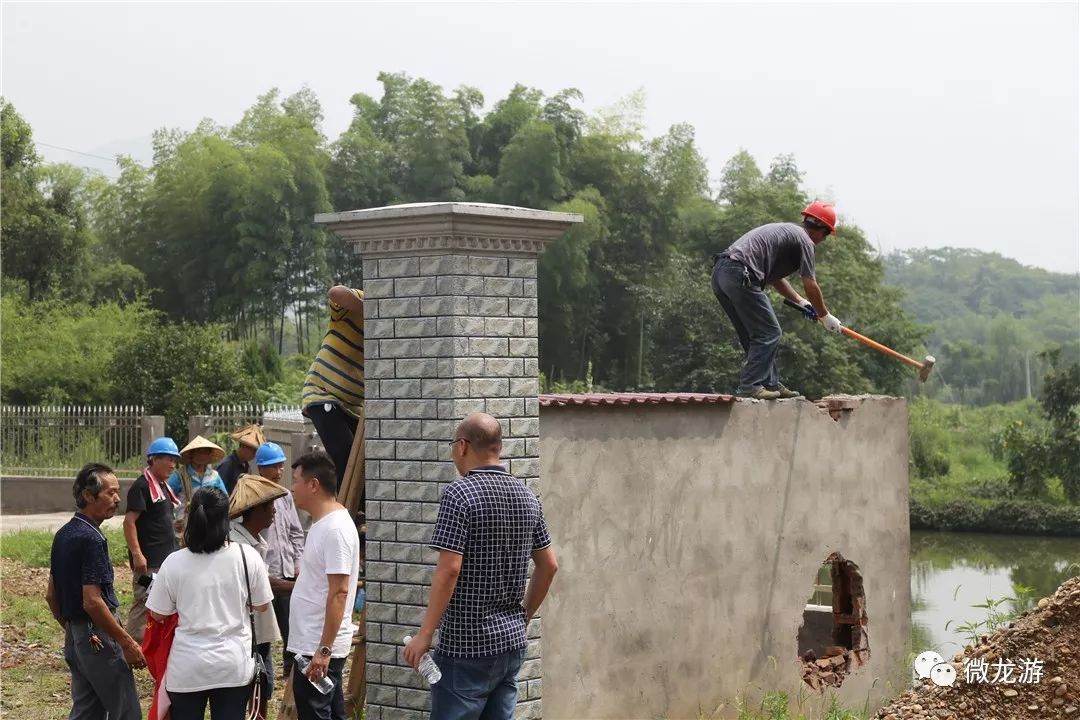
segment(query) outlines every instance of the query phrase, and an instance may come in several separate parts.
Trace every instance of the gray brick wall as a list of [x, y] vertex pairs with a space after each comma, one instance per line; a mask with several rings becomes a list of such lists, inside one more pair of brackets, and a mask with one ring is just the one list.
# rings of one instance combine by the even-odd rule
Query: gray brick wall
[[[403, 662], [401, 638], [417, 630], [425, 608], [437, 553], [427, 547], [443, 488], [456, 477], [447, 443], [452, 439], [454, 425], [468, 412], [485, 411], [498, 418], [504, 430], [504, 456], [511, 471], [536, 491], [538, 478], [538, 451], [536, 259], [447, 254], [418, 257], [365, 259], [366, 384], [367, 602], [367, 642], [368, 720], [422, 720], [431, 704], [423, 679]], [[540, 618], [530, 623], [528, 656], [519, 676], [519, 702], [515, 718], [540, 718], [541, 705]]]

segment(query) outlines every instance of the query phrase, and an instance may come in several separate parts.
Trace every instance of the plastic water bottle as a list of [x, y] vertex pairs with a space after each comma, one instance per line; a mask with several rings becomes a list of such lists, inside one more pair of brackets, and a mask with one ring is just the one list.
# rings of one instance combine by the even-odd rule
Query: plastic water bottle
[[[437, 683], [441, 679], [442, 675], [441, 671], [434, 661], [430, 652], [425, 652], [419, 662], [418, 671], [430, 685]], [[412, 640], [412, 636], [405, 636], [403, 641], [406, 646]]]
[[[308, 680], [321, 694], [329, 694], [334, 688], [334, 681], [328, 676], [324, 676], [318, 681]], [[310, 664], [310, 660], [302, 655], [295, 655], [295, 671], [301, 673], [305, 673]]]

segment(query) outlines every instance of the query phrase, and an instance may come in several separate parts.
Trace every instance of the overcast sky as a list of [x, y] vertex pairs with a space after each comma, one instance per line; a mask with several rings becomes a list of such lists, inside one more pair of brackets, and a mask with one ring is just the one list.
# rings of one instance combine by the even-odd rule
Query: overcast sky
[[[191, 129], [202, 118], [233, 124], [258, 95], [275, 86], [287, 94], [309, 84], [323, 102], [326, 135], [334, 140], [350, 121], [349, 97], [358, 90], [380, 98], [379, 71], [401, 71], [439, 83], [449, 90], [465, 83], [482, 89], [489, 108], [518, 82], [552, 93], [571, 86], [581, 89], [590, 113], [642, 88], [647, 96], [647, 133], [661, 134], [673, 123], [690, 122], [714, 178], [731, 155], [745, 147], [764, 168], [777, 153], [794, 153], [811, 193], [833, 198], [844, 221], [857, 222], [879, 248], [961, 246], [999, 252], [1028, 264], [1075, 273], [1080, 267], [1080, 47], [1080, 16], [1076, 1], [1050, 4], [589, 4], [119, 4], [3, 4], [2, 93], [31, 124], [38, 142], [108, 156], [121, 151], [148, 163], [150, 132], [163, 126]], [[107, 168], [106, 162], [39, 145], [46, 159]]]

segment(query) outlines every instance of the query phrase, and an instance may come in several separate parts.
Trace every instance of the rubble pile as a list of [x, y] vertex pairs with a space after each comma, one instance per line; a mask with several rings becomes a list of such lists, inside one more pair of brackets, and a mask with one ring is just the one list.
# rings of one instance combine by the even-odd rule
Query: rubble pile
[[850, 650], [837, 646], [831, 646], [826, 649], [826, 656], [818, 659], [812, 649], [801, 656], [802, 678], [807, 685], [814, 690], [820, 690], [826, 686], [840, 687], [846, 674], [850, 672], [854, 659]]
[[[878, 720], [1080, 720], [1080, 577], [1074, 577], [1062, 584], [1052, 597], [1040, 600], [1036, 608], [1023, 614], [1003, 629], [984, 637], [953, 657], [949, 664], [956, 670], [955, 685], [938, 686], [929, 680], [917, 680], [915, 686], [876, 714]], [[1016, 671], [1007, 681], [999, 670], [983, 680], [972, 668], [998, 668], [1014, 664], [1028, 664], [1028, 677], [1024, 678]]]

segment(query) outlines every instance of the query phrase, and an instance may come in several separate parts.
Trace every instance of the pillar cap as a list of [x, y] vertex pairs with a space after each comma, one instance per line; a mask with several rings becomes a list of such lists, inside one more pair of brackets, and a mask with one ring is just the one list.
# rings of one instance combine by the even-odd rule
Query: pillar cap
[[573, 225], [584, 221], [581, 214], [548, 211], [496, 204], [456, 202], [415, 203], [315, 215], [315, 223], [324, 225], [344, 239], [354, 244], [356, 252], [363, 255], [413, 255], [442, 254], [455, 251], [482, 254], [538, 256], [547, 244], [560, 236]]

